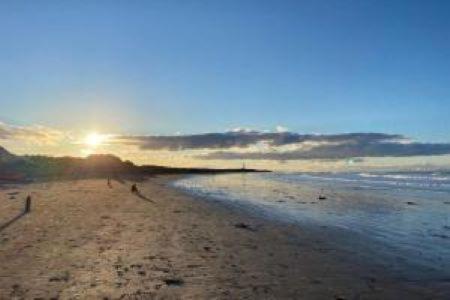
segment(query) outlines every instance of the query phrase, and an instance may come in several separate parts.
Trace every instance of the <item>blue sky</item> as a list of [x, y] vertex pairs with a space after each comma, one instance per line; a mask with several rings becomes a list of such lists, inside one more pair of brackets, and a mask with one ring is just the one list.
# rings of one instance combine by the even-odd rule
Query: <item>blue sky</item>
[[1, 1], [0, 9], [0, 120], [20, 124], [39, 124], [64, 129], [91, 130], [137, 134], [160, 134], [218, 132], [234, 127], [271, 128], [281, 124], [296, 132], [317, 133], [368, 132], [400, 133], [423, 141], [450, 142], [450, 2], [446, 1]]

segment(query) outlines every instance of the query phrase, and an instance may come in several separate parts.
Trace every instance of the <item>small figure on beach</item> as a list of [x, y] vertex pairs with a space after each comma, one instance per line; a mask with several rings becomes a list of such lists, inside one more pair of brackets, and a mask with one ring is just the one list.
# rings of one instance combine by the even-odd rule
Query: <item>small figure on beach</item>
[[318, 197], [319, 200], [325, 200], [328, 198], [324, 195], [324, 191], [322, 188], [321, 191]]
[[112, 188], [111, 180], [109, 176], [107, 179], [107, 183], [108, 187]]
[[131, 187], [131, 192], [134, 193], [138, 193], [138, 189], [136, 184], [133, 184]]

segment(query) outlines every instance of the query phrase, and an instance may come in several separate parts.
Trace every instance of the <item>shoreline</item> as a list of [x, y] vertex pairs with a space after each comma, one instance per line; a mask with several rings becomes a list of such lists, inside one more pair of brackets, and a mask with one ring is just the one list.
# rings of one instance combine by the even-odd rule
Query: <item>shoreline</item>
[[[224, 207], [213, 202], [201, 201], [173, 187], [169, 184], [183, 175], [152, 177], [138, 184], [142, 197], [129, 193], [130, 182], [113, 182], [113, 188], [109, 189], [104, 179], [81, 179], [77, 181], [37, 183], [0, 188], [1, 223], [20, 209], [23, 196], [31, 192], [33, 199], [32, 212], [0, 232], [0, 298], [31, 299], [35, 298], [78, 299], [92, 298], [123, 299], [211, 299], [247, 298], [252, 299], [396, 299], [400, 298], [417, 299], [430, 298], [443, 300], [450, 283], [440, 285], [402, 281], [386, 277], [381, 270], [369, 268], [335, 249], [330, 249], [318, 233], [295, 225], [279, 224]], [[15, 199], [8, 199], [16, 192]]]
[[[360, 191], [356, 188], [343, 186], [338, 183], [324, 185], [322, 181], [316, 182], [302, 181], [301, 186], [294, 193], [285, 191], [281, 194], [273, 193], [268, 196], [265, 185], [268, 191], [281, 191], [284, 186], [272, 185], [271, 181], [257, 186], [262, 189], [261, 194], [255, 187], [255, 182], [249, 176], [244, 187], [239, 194], [241, 187], [235, 183], [237, 179], [229, 178], [216, 181], [202, 175], [202, 179], [181, 179], [181, 184], [174, 186], [190, 196], [230, 208], [231, 212], [244, 211], [251, 215], [282, 226], [289, 225], [294, 225], [313, 236], [320, 237], [327, 247], [350, 256], [369, 267], [381, 268], [392, 277], [403, 281], [430, 282], [445, 282], [450, 280], [447, 257], [443, 252], [447, 236], [445, 231], [441, 235], [425, 232], [439, 243], [435, 256], [430, 252], [424, 253], [424, 249], [402, 244], [396, 240], [386, 240], [387, 235], [401, 234], [401, 232], [379, 233], [371, 227], [366, 227], [372, 220], [365, 221], [361, 224], [357, 217], [353, 227], [348, 222], [342, 221], [340, 215], [329, 218], [325, 215], [348, 209], [352, 209], [351, 205], [346, 207], [340, 205], [347, 202], [359, 205], [357, 213], [381, 210], [387, 212], [387, 208], [397, 211], [410, 212], [416, 208], [425, 205], [424, 200], [434, 195], [405, 194], [394, 190], [379, 196], [371, 189]], [[328, 195], [327, 201], [317, 201], [313, 199], [322, 192]], [[321, 216], [314, 216], [317, 210], [322, 212]], [[266, 179], [255, 177], [258, 182]], [[436, 199], [434, 203], [438, 203], [444, 199]], [[412, 206], [408, 203], [413, 203], [418, 206]], [[378, 202], [379, 206], [371, 205]], [[227, 192], [229, 188], [233, 192]], [[399, 218], [404, 216], [399, 214]]]

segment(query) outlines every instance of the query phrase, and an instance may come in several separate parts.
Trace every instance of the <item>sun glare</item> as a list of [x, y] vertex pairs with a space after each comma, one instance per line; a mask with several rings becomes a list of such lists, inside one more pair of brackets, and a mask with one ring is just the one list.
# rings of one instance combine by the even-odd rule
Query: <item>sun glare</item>
[[86, 145], [88, 145], [92, 147], [95, 147], [103, 144], [106, 139], [106, 135], [99, 134], [95, 132], [93, 132], [86, 136], [85, 141], [84, 141]]

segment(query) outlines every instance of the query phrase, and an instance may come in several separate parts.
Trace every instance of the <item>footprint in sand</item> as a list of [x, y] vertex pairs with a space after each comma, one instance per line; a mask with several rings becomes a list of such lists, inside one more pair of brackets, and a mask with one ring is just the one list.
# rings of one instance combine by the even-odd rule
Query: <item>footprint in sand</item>
[[25, 294], [25, 292], [19, 284], [15, 284], [13, 285], [12, 286], [12, 293], [11, 291], [10, 296], [14, 299], [18, 298], [21, 299]]
[[65, 282], [69, 281], [70, 277], [70, 276], [69, 272], [66, 271], [60, 274], [57, 274], [49, 278], [49, 282], [61, 282], [61, 281]]
[[185, 267], [190, 268], [198, 268], [202, 267], [202, 265], [194, 264], [190, 264]]
[[167, 284], [165, 285], [172, 286], [180, 286], [184, 284], [184, 281], [182, 279], [176, 278], [168, 278], [170, 279], [166, 279], [163, 281]]
[[236, 228], [243, 229], [251, 231], [257, 231], [254, 228], [247, 224], [243, 223], [238, 223], [234, 225]]

